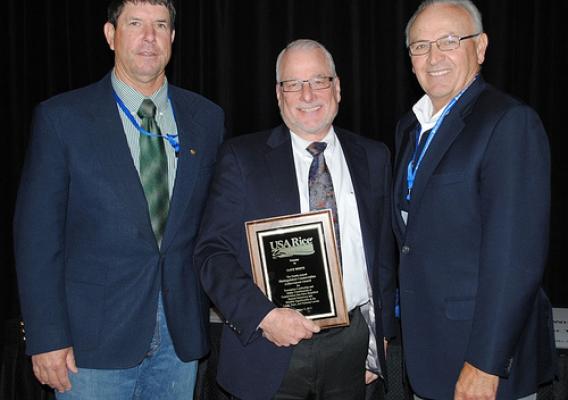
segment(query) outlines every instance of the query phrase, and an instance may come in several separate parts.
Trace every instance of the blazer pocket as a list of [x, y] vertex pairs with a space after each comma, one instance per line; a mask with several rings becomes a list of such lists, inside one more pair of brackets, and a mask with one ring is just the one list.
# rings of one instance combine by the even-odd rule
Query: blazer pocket
[[464, 173], [444, 173], [442, 174], [436, 174], [431, 176], [429, 180], [429, 185], [446, 185], [458, 183], [464, 180]]
[[469, 297], [467, 298], [446, 298], [444, 301], [445, 305], [445, 314], [448, 319], [453, 320], [459, 321], [472, 320], [475, 308], [475, 297]]

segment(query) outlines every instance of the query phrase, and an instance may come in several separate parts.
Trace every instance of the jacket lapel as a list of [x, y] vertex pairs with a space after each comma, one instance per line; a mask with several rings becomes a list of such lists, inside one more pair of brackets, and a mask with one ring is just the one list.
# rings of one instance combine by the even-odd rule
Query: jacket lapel
[[485, 86], [485, 82], [479, 76], [464, 93], [454, 107], [446, 117], [432, 141], [429, 148], [426, 153], [418, 170], [414, 186], [412, 192], [412, 199], [410, 203], [410, 207], [407, 226], [410, 225], [412, 217], [420, 205], [423, 194], [429, 180], [445, 154], [459, 135], [465, 126], [464, 119], [470, 109], [471, 104], [476, 100], [478, 96]]
[[284, 215], [300, 213], [301, 210], [296, 175], [290, 132], [283, 124], [273, 129], [267, 141], [267, 145], [268, 149], [265, 156], [266, 165], [271, 176], [275, 203], [273, 208], [279, 210], [279, 215]]
[[[373, 273], [371, 269], [374, 251], [375, 241], [373, 238], [370, 211], [373, 207], [370, 196], [368, 196], [369, 190], [371, 186], [368, 165], [367, 155], [364, 148], [352, 137], [348, 137], [340, 128], [334, 128], [341, 145], [342, 150], [347, 164], [353, 187], [355, 193], [364, 248], [369, 274]], [[386, 192], [385, 195], [390, 195]]]
[[464, 124], [460, 115], [453, 110], [446, 117], [432, 141], [426, 153], [418, 170], [412, 191], [412, 197], [407, 224], [411, 222], [412, 216], [416, 211], [416, 208], [419, 207], [424, 190], [429, 180], [442, 158], [463, 128]]
[[406, 177], [407, 173], [407, 165], [412, 155], [411, 153], [413, 148], [412, 143], [414, 139], [414, 135], [416, 128], [417, 121], [413, 114], [408, 116], [400, 126], [401, 131], [398, 133], [396, 157], [394, 167], [394, 180], [393, 199], [394, 211], [393, 220], [395, 224], [395, 233], [401, 241], [407, 227], [401, 217], [400, 207], [401, 195]]
[[175, 117], [180, 147], [180, 150], [177, 161], [176, 176], [173, 191], [171, 198], [168, 220], [166, 227], [162, 244], [162, 248], [165, 250], [174, 238], [183, 214], [191, 201], [192, 195], [201, 166], [202, 154], [202, 150], [205, 143], [207, 132], [205, 128], [195, 122], [191, 115], [192, 105], [187, 103], [184, 98], [177, 96], [174, 90], [170, 88], [169, 92]]
[[129, 149], [117, 106], [112, 95], [112, 87], [109, 74], [95, 86], [95, 97], [98, 101], [92, 103], [91, 112], [93, 117], [92, 122], [97, 134], [89, 136], [92, 151], [97, 154], [101, 162], [102, 170], [106, 172], [104, 178], [113, 186], [118, 198], [122, 203], [131, 220], [143, 234], [143, 238], [156, 247], [156, 241], [152, 231], [145, 196]]

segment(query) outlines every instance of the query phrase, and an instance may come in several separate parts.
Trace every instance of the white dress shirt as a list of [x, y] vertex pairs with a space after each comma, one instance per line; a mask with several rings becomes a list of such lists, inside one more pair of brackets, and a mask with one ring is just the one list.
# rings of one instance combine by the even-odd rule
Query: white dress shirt
[[[367, 266], [363, 245], [357, 204], [350, 174], [340, 143], [332, 127], [322, 142], [326, 142], [327, 146], [324, 152], [325, 160], [333, 182], [339, 222], [339, 226], [343, 275], [343, 282], [346, 302], [349, 310], [369, 302]], [[309, 190], [308, 183], [309, 171], [313, 158], [306, 148], [312, 143], [291, 132], [293, 154], [302, 214], [310, 211], [309, 202]]]
[[445, 110], [449, 103], [443, 107], [435, 114], [433, 114], [433, 104], [431, 100], [428, 95], [424, 95], [417, 103], [415, 103], [412, 109], [418, 121], [421, 126], [421, 135], [425, 132], [433, 128], [438, 120]]

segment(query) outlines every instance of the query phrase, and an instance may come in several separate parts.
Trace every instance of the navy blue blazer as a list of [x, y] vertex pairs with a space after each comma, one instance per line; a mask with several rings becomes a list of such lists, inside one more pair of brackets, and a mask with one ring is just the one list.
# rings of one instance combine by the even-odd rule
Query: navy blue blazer
[[501, 377], [498, 392], [498, 399], [517, 399], [536, 392], [538, 384], [551, 380], [554, 375], [555, 355], [550, 304], [540, 285], [548, 250], [550, 192], [550, 156], [547, 136], [539, 118], [532, 109], [486, 84], [480, 76], [463, 95], [442, 124], [422, 162], [412, 193], [407, 224], [402, 223], [400, 212], [407, 167], [414, 145], [417, 120], [411, 111], [397, 125], [393, 221], [400, 250], [399, 278], [404, 355], [410, 383], [417, 394], [424, 398], [453, 399], [454, 387], [463, 364], [467, 362], [487, 372]]
[[181, 148], [166, 230], [159, 250], [152, 230], [144, 193], [128, 147], [118, 109], [112, 94], [110, 74], [90, 86], [54, 97], [40, 104], [35, 111], [32, 132], [18, 195], [14, 223], [15, 256], [22, 312], [25, 324], [27, 353], [35, 354], [72, 346], [78, 366], [88, 368], [122, 368], [134, 366], [142, 360], [148, 350], [156, 322], [158, 295], [161, 288], [169, 328], [177, 355], [184, 361], [196, 359], [208, 352], [207, 325], [207, 300], [192, 266], [194, 245], [219, 146], [224, 133], [224, 116], [220, 108], [199, 95], [170, 85], [168, 91], [175, 114]]
[[[218, 381], [224, 388], [241, 399], [267, 399], [272, 397], [278, 389], [288, 368], [292, 348], [278, 347], [262, 337], [257, 328], [265, 315], [275, 307], [253, 283], [244, 224], [248, 220], [300, 213], [300, 204], [289, 129], [283, 125], [274, 129], [233, 139], [223, 145], [203, 220], [196, 251], [196, 267], [201, 269], [201, 278], [205, 290], [226, 319], [222, 336], [218, 370]], [[393, 262], [394, 242], [391, 228], [390, 197], [391, 177], [389, 152], [384, 145], [335, 127], [347, 162], [356, 195], [365, 250], [377, 318], [377, 336], [395, 336], [394, 297], [395, 275]], [[379, 351], [382, 358], [382, 368], [386, 371], [383, 352]]]

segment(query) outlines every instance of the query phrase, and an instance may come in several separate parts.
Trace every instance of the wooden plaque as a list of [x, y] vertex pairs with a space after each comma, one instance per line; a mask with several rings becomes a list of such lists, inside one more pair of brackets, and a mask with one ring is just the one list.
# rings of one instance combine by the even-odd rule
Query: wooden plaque
[[345, 303], [338, 249], [337, 249], [331, 210], [321, 210], [312, 212], [257, 220], [246, 222], [246, 230], [254, 282], [276, 306], [296, 309], [306, 317], [312, 320], [322, 328], [326, 328], [349, 325], [349, 317]]

